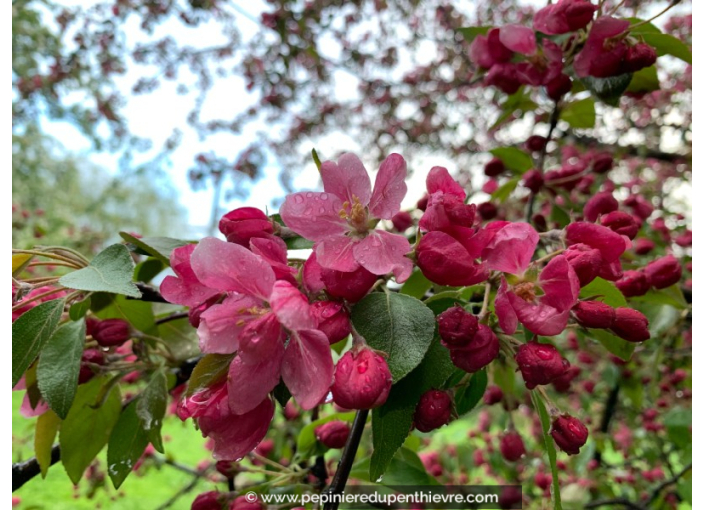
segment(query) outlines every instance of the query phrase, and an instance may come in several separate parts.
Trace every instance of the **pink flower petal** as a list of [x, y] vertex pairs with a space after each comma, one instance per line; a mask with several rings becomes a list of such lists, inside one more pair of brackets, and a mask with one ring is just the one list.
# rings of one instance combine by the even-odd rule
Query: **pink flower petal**
[[317, 261], [315, 250], [305, 262], [303, 266], [302, 277], [303, 285], [308, 293], [312, 295], [318, 294], [320, 292], [326, 287], [322, 279], [322, 273], [323, 269]]
[[351, 272], [357, 270], [359, 265], [354, 256], [353, 249], [358, 240], [344, 235], [334, 235], [317, 242], [314, 248], [316, 256], [317, 263], [324, 268], [345, 272]]
[[282, 371], [282, 376], [286, 385], [300, 406], [305, 410], [311, 409], [320, 403], [328, 392], [333, 379], [334, 367], [330, 350], [330, 345], [326, 335], [317, 330], [302, 330], [292, 334], [284, 356]]
[[565, 239], [568, 246], [581, 243], [589, 246], [600, 251], [604, 261], [610, 263], [618, 260], [626, 249], [626, 244], [622, 236], [606, 227], [586, 222], [575, 222], [567, 226], [565, 230]]
[[242, 246], [206, 236], [198, 245], [193, 253], [191, 260], [194, 272], [200, 281], [209, 287], [222, 291], [230, 291], [253, 296], [266, 300], [270, 295], [275, 279], [274, 272], [268, 263]]
[[500, 328], [506, 333], [510, 335], [516, 332], [518, 318], [507, 296], [508, 292], [508, 287], [505, 279], [502, 275], [500, 286], [495, 299], [495, 312], [497, 316]]
[[198, 305], [217, 294], [217, 290], [209, 288], [201, 283], [196, 276], [191, 266], [191, 256], [196, 247], [193, 243], [173, 249], [170, 259], [171, 266], [177, 276], [167, 275], [160, 286], [160, 291], [163, 297], [169, 302], [186, 306], [193, 307]]
[[516, 24], [509, 24], [501, 27], [499, 33], [499, 38], [502, 44], [512, 51], [529, 56], [535, 54], [537, 47], [535, 34], [533, 30], [528, 27]]
[[248, 323], [259, 316], [248, 311], [251, 307], [261, 306], [261, 302], [249, 296], [234, 295], [225, 299], [222, 304], [213, 305], [201, 314], [198, 328], [199, 344], [202, 352], [207, 353], [229, 354], [235, 352], [239, 347], [239, 338], [243, 330]]
[[341, 218], [339, 214], [342, 209], [342, 201], [335, 195], [330, 193], [298, 192], [287, 196], [280, 209], [281, 216], [287, 227], [309, 240], [318, 241], [330, 236], [343, 233], [349, 231], [349, 226], [345, 219]]
[[431, 195], [437, 192], [454, 195], [460, 198], [464, 201], [466, 197], [466, 193], [459, 183], [452, 178], [446, 168], [437, 166], [431, 169], [426, 179], [426, 185], [428, 193]]
[[376, 178], [374, 188], [369, 205], [369, 210], [374, 217], [382, 219], [391, 219], [400, 209], [401, 203], [407, 192], [407, 187], [405, 180], [407, 174], [406, 163], [402, 156], [394, 153], [386, 157], [382, 163]]
[[530, 263], [539, 239], [538, 234], [530, 224], [517, 222], [505, 226], [497, 232], [482, 253], [482, 258], [486, 261], [488, 269], [514, 274], [522, 274]]
[[320, 170], [325, 192], [330, 193], [351, 204], [355, 202], [355, 197], [361, 204], [366, 206], [369, 202], [371, 195], [371, 182], [368, 174], [362, 162], [356, 155], [349, 153], [345, 153], [340, 156], [337, 163], [330, 161], [326, 161], [322, 163]]
[[245, 363], [252, 364], [260, 363], [263, 360], [272, 352], [276, 352], [282, 348], [285, 334], [281, 326], [274, 313], [269, 312], [246, 325], [240, 336], [239, 349], [238, 354]]
[[379, 230], [375, 230], [354, 246], [354, 255], [357, 262], [370, 272], [377, 275], [383, 275], [393, 272], [397, 282], [402, 283], [409, 277], [413, 269], [413, 263], [405, 255], [411, 251], [411, 246], [407, 239], [403, 236]]
[[533, 22], [534, 29], [548, 35], [554, 35], [566, 33], [570, 31], [570, 28], [565, 17], [560, 15], [560, 9], [557, 4], [550, 4], [536, 12]]
[[295, 287], [288, 282], [284, 281], [277, 281], [274, 285], [270, 300], [271, 307], [277, 318], [282, 325], [291, 331], [295, 331], [309, 329], [313, 329], [317, 326], [317, 322], [311, 312], [307, 298]]
[[38, 416], [45, 413], [49, 408], [48, 404], [44, 400], [40, 398], [36, 405], [33, 409], [28, 394], [25, 394], [21, 405], [20, 410], [21, 415], [26, 418], [30, 418]]
[[560, 334], [566, 327], [569, 317], [569, 309], [561, 313], [552, 307], [540, 302], [536, 303], [529, 303], [509, 291], [507, 296], [514, 310], [519, 321], [530, 331], [536, 334], [546, 336], [554, 336]]
[[228, 372], [228, 396], [230, 409], [237, 415], [242, 415], [256, 408], [267, 396], [279, 382], [284, 351], [282, 344], [279, 349], [275, 349], [259, 363], [249, 364], [244, 363], [239, 355], [233, 359]]
[[238, 416], [228, 409], [214, 416], [204, 416], [198, 419], [199, 426], [204, 436], [214, 440], [213, 456], [217, 460], [239, 460], [255, 448], [265, 436], [267, 432], [274, 413], [274, 404], [268, 396], [263, 402], [250, 412]]
[[542, 271], [539, 278], [539, 284], [545, 293], [542, 298], [542, 302], [553, 307], [560, 312], [571, 309], [576, 303], [579, 295], [580, 283], [575, 272], [565, 256], [557, 256], [551, 260]]
[[284, 241], [280, 237], [272, 236], [264, 238], [252, 238], [249, 243], [251, 251], [255, 254], [260, 256], [271, 265], [277, 279], [286, 280], [296, 284], [296, 276], [298, 272], [296, 268], [288, 266], [287, 253], [287, 247]]

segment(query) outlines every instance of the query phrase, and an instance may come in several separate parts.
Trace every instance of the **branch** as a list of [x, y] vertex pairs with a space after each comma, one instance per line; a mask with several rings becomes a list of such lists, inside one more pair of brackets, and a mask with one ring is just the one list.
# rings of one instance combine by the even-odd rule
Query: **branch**
[[141, 298], [132, 298], [128, 296], [127, 299], [133, 299], [148, 302], [169, 303], [163, 297], [158, 290], [146, 284], [137, 282], [135, 284], [139, 289], [142, 294]]
[[650, 497], [645, 504], [646, 508], [650, 506], [655, 500], [662, 491], [670, 485], [674, 484], [685, 474], [692, 469], [692, 463], [687, 464], [680, 472], [676, 474], [671, 478], [663, 482], [654, 489]]
[[[615, 386], [611, 390], [608, 396], [602, 415], [600, 427], [600, 432], [604, 434], [608, 432], [609, 425], [614, 415], [617, 403], [618, 403], [618, 397], [620, 390], [620, 384], [618, 381]], [[601, 464], [601, 451], [597, 450], [594, 455], [594, 459]]]
[[[550, 118], [549, 130], [547, 135], [545, 144], [542, 149], [538, 158], [537, 169], [542, 176], [543, 173], [544, 165], [547, 152], [547, 148], [551, 140], [559, 119], [560, 111], [558, 102], [556, 102]], [[526, 222], [532, 223], [532, 217], [535, 203], [536, 193], [531, 193], [526, 214]]]
[[155, 323], [157, 325], [163, 324], [171, 321], [189, 317], [189, 312], [178, 312], [168, 316], [166, 316], [156, 320]]
[[[341, 456], [338, 468], [329, 487], [326, 492], [329, 495], [338, 495], [343, 493], [356, 455], [369, 412], [368, 410], [359, 410], [356, 414], [349, 437]], [[339, 502], [327, 501], [324, 506], [324, 510], [337, 510]]]
[[625, 498], [614, 498], [612, 499], [595, 501], [584, 506], [585, 510], [586, 509], [598, 508], [604, 506], [611, 506], [620, 505], [631, 510], [646, 510], [645, 508], [640, 506]]

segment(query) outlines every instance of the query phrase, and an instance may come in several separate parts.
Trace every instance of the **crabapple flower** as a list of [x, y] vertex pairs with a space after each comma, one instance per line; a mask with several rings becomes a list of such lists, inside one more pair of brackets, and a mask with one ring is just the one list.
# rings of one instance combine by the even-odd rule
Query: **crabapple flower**
[[550, 433], [558, 447], [570, 455], [574, 455], [578, 454], [581, 447], [585, 444], [588, 437], [588, 430], [584, 424], [576, 418], [566, 414], [555, 418], [552, 424]]
[[[513, 334], [516, 330], [518, 322], [522, 323], [528, 330], [538, 335], [553, 336], [562, 332], [567, 324], [571, 308], [576, 304], [579, 293], [580, 283], [577, 275], [565, 256], [561, 255], [552, 259], [541, 272], [536, 282], [526, 281], [510, 286], [503, 277], [495, 302], [495, 309], [501, 329], [508, 334]], [[538, 297], [536, 287], [540, 288], [544, 294]]]
[[583, 49], [575, 57], [573, 66], [577, 75], [582, 78], [589, 76], [604, 78], [624, 73], [623, 61], [628, 51], [628, 46], [624, 40], [613, 39], [628, 30], [630, 24], [628, 20], [615, 18], [608, 16], [604, 16], [595, 20], [591, 28]]
[[578, 30], [584, 28], [592, 21], [594, 13], [598, 7], [587, 0], [559, 0], [558, 2], [548, 5], [537, 12], [534, 18], [533, 25], [536, 30], [548, 35], [555, 35], [562, 34]]
[[228, 241], [248, 247], [252, 238], [262, 238], [269, 237], [274, 231], [273, 224], [263, 211], [252, 207], [242, 207], [229, 212], [222, 217], [219, 223], [219, 230], [224, 234]]
[[537, 232], [530, 224], [521, 222], [503, 222], [497, 221], [490, 224], [479, 234], [488, 241], [482, 252], [482, 258], [486, 263], [488, 269], [519, 275], [524, 273], [530, 263], [540, 237]]
[[400, 209], [401, 202], [406, 193], [406, 162], [399, 154], [391, 154], [382, 162], [373, 190], [367, 172], [359, 158], [352, 154], [342, 154], [337, 163], [330, 161], [323, 162], [320, 170], [325, 192], [302, 192], [288, 195], [280, 210], [281, 217], [289, 228], [305, 238], [315, 242], [314, 249], [318, 263], [324, 268], [350, 273], [361, 267], [376, 275], [383, 275], [393, 272], [398, 282], [403, 282], [411, 275], [413, 264], [405, 255], [411, 251], [410, 244], [404, 236], [374, 229], [379, 219], [391, 219]]
[[218, 291], [203, 284], [199, 281], [191, 266], [191, 256], [196, 247], [193, 243], [172, 250], [170, 258], [170, 264], [176, 276], [169, 275], [165, 277], [160, 287], [160, 291], [163, 297], [171, 303], [178, 304], [190, 307], [196, 307], [200, 305], [210, 298], [219, 294]]

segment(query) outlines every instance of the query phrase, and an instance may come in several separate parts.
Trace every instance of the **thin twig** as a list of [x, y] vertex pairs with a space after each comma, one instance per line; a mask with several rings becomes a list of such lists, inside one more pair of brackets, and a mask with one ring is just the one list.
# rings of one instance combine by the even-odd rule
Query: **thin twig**
[[[537, 166], [536, 168], [541, 175], [543, 174], [544, 165], [547, 152], [547, 148], [551, 140], [559, 119], [560, 111], [558, 102], [555, 102], [554, 108], [551, 115], [549, 130], [546, 139], [545, 144], [542, 149], [539, 156]], [[531, 222], [537, 193], [531, 192], [526, 215], [526, 222]]]

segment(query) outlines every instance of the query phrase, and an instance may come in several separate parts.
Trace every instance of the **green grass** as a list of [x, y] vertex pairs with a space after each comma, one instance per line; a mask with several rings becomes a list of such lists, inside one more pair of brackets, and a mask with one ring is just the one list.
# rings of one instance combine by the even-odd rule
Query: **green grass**
[[[168, 465], [158, 466], [148, 463], [138, 472], [132, 472], [118, 491], [114, 489], [106, 473], [105, 450], [99, 455], [100, 469], [106, 479], [96, 487], [84, 479], [75, 488], [59, 462], [50, 468], [46, 479], [37, 476], [12, 495], [21, 497], [21, 503], [16, 509], [37, 509], [72, 510], [105, 508], [119, 510], [149, 510], [158, 508], [191, 482], [193, 477]], [[205, 440], [190, 421], [183, 424], [178, 418], [171, 416], [165, 420], [163, 428], [165, 453], [167, 457], [185, 466], [193, 468], [202, 460], [211, 460], [211, 453], [204, 448]], [[33, 457], [33, 430], [37, 418], [27, 419], [20, 415], [19, 410], [24, 392], [13, 392], [13, 463]], [[170, 508], [175, 509], [189, 509], [192, 501], [199, 492], [218, 489], [227, 490], [225, 484], [212, 482], [202, 478], [193, 490], [179, 498]], [[220, 476], [213, 471], [216, 480], [221, 480]]]

